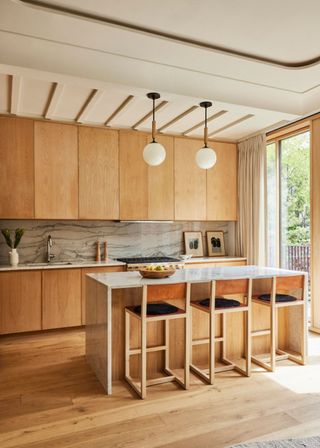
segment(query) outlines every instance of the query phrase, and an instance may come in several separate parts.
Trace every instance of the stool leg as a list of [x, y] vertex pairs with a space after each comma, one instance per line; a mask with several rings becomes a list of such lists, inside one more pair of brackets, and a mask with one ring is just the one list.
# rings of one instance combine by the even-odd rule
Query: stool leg
[[125, 376], [127, 379], [130, 375], [130, 326], [130, 315], [126, 310], [125, 313]]
[[211, 385], [214, 384], [215, 370], [215, 316], [214, 312], [211, 312], [209, 316], [209, 322], [210, 326], [209, 339], [210, 337], [209, 344], [209, 351], [210, 349], [209, 358], [209, 381]]
[[221, 315], [221, 317], [222, 323], [221, 321], [222, 329], [222, 359], [224, 360], [226, 357], [226, 316], [223, 312]]
[[185, 319], [185, 355], [184, 376], [184, 383], [185, 389], [189, 389], [190, 381], [190, 335], [191, 337], [190, 328], [190, 321], [189, 312], [187, 312], [187, 315]]
[[169, 329], [169, 320], [165, 320], [164, 322], [165, 326], [165, 348], [166, 346], [165, 353], [165, 368], [166, 370], [169, 369], [170, 359], [169, 346], [170, 342]]
[[246, 370], [246, 374], [248, 377], [251, 376], [251, 356], [252, 350], [251, 329], [251, 306], [249, 306], [249, 308], [246, 314], [247, 319], [246, 320]]
[[147, 342], [146, 333], [147, 328], [146, 327], [146, 319], [142, 318], [141, 321], [141, 397], [143, 400], [146, 396], [146, 385], [147, 377], [146, 373], [147, 368], [146, 357], [147, 352], [146, 351], [146, 346]]
[[276, 334], [277, 330], [276, 323], [276, 311], [275, 307], [271, 305], [270, 308], [271, 334], [269, 335], [271, 336], [270, 361], [271, 372], [275, 371], [275, 367], [276, 349]]

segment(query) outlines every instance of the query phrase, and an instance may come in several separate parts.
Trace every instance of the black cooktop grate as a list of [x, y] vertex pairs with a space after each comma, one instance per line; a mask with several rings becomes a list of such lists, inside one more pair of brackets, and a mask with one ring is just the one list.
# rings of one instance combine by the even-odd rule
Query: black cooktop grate
[[171, 257], [134, 257], [132, 258], [118, 258], [117, 260], [121, 262], [123, 262], [127, 264], [134, 264], [153, 263], [163, 263], [167, 262], [171, 263], [176, 262], [182, 262], [179, 259]]

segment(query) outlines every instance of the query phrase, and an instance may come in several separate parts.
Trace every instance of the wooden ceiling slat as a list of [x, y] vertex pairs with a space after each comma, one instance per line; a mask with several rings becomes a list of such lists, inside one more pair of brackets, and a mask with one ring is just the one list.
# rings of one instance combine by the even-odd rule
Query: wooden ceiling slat
[[119, 106], [109, 117], [105, 122], [105, 126], [108, 126], [111, 121], [130, 103], [133, 99], [134, 97], [133, 95], [129, 95]]
[[208, 134], [209, 137], [223, 131], [224, 130], [234, 126], [251, 118], [254, 117], [254, 114], [248, 114], [218, 129]]
[[57, 82], [55, 83], [54, 83], [52, 91], [48, 100], [47, 108], [46, 109], [44, 113], [44, 118], [47, 119], [52, 119], [58, 104], [64, 90], [64, 84]]
[[76, 120], [79, 123], [83, 123], [87, 117], [90, 112], [101, 98], [103, 96], [104, 92], [103, 90], [93, 89], [88, 98], [77, 115]]
[[165, 129], [171, 126], [184, 117], [191, 113], [199, 107], [198, 105], [194, 105], [171, 120], [162, 126], [158, 129], [158, 132], [162, 132]]
[[[152, 116], [153, 112], [152, 110], [145, 115], [137, 122], [132, 126], [132, 129], [136, 129], [138, 127], [149, 118]], [[168, 104], [168, 101], [162, 101], [162, 102], [158, 104], [155, 108], [155, 111], [157, 111], [163, 107], [167, 104]]]
[[[183, 135], [186, 135], [192, 132], [198, 128], [204, 126], [205, 122], [205, 120], [203, 120], [187, 130], [183, 132]], [[228, 112], [226, 110], [222, 110], [218, 112], [209, 117], [207, 120], [208, 123], [218, 118]]]

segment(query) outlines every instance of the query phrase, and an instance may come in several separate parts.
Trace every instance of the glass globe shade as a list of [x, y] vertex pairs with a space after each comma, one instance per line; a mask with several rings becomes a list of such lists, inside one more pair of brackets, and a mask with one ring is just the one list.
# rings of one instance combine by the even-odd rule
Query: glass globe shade
[[161, 164], [165, 160], [166, 156], [166, 152], [164, 147], [159, 143], [155, 142], [151, 142], [145, 146], [143, 153], [143, 158], [146, 163], [151, 166], [157, 166]]
[[196, 162], [199, 167], [203, 169], [208, 169], [212, 168], [215, 164], [217, 159], [216, 153], [212, 148], [204, 147], [203, 146], [196, 154]]

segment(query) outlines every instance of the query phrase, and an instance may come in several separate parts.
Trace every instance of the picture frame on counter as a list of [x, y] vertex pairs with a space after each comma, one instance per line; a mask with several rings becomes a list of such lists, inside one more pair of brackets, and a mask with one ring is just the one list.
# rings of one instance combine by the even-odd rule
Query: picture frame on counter
[[204, 254], [203, 249], [203, 245], [202, 232], [200, 231], [185, 231], [184, 234], [185, 254], [190, 255], [194, 257], [203, 257]]
[[207, 231], [206, 234], [207, 238], [208, 256], [211, 257], [217, 257], [224, 256], [226, 255], [225, 246], [224, 232], [222, 231]]

